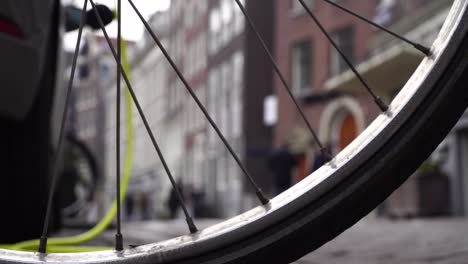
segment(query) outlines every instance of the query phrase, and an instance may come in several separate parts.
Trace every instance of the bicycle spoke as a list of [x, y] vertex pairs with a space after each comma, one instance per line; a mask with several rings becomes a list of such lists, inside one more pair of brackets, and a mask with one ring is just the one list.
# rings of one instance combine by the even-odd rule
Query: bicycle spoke
[[47, 240], [50, 218], [52, 211], [52, 205], [54, 197], [56, 187], [58, 179], [58, 157], [61, 152], [62, 147], [63, 143], [65, 124], [68, 113], [69, 106], [71, 97], [71, 92], [73, 85], [76, 69], [79, 51], [81, 42], [82, 34], [85, 23], [85, 19], [88, 0], [85, 0], [83, 6], [81, 14], [80, 23], [76, 45], [74, 54], [72, 62], [72, 66], [70, 76], [66, 93], [66, 99], [60, 128], [57, 148], [52, 161], [52, 180], [51, 187], [49, 191], [48, 200], [47, 202], [46, 213], [39, 245], [38, 252], [42, 254], [45, 254], [47, 250]]
[[167, 51], [164, 47], [147, 22], [141, 14], [138, 9], [134, 4], [132, 0], [128, 0], [128, 1], [137, 14], [147, 30], [166, 58], [169, 63], [180, 79], [191, 96], [203, 113], [204, 115], [219, 137], [245, 175], [248, 179], [251, 185], [254, 189], [257, 197], [262, 204], [265, 205], [269, 203], [269, 201], [255, 182], [253, 178], [248, 171], [230, 145], [218, 127], [209, 114], [206, 109], [200, 101], [191, 87], [170, 56]]
[[384, 103], [380, 97], [376, 95], [351, 62], [343, 52], [338, 46], [315, 15], [312, 13], [310, 9], [304, 1], [305, 0], [298, 0], [308, 14], [313, 20], [322, 32], [326, 37], [332, 46], [333, 46], [353, 72], [370, 95], [373, 97], [374, 101], [379, 108], [382, 112], [386, 112], [388, 110], [388, 106]]
[[291, 89], [287, 82], [278, 65], [274, 59], [264, 40], [258, 31], [253, 22], [250, 16], [249, 16], [240, 0], [235, 0], [238, 6], [245, 17], [250, 27], [254, 32], [257, 38], [261, 44], [263, 49], [266, 53], [274, 69], [288, 94], [301, 116], [303, 120], [307, 126], [314, 140], [319, 147], [320, 151], [325, 157], [327, 162], [332, 159], [330, 152], [326, 149], [318, 137], [307, 118], [302, 110], [293, 94]]
[[120, 157], [120, 136], [121, 102], [121, 37], [121, 12], [122, 14], [121, 5], [121, 0], [117, 0], [117, 20], [118, 26], [117, 39], [117, 63], [116, 82], [117, 86], [116, 97], [116, 197], [117, 209], [116, 222], [115, 249], [119, 251], [123, 250], [123, 237], [121, 231], [121, 196], [120, 192], [121, 184]]
[[341, 5], [333, 1], [327, 0], [322, 0], [329, 4], [334, 6], [339, 9], [363, 21], [364, 21], [373, 26], [380, 29], [380, 30], [384, 31], [393, 36], [411, 45], [415, 48], [423, 53], [427, 56], [430, 56], [431, 52], [429, 48], [423, 45], [412, 41], [407, 38], [388, 29], [372, 21]]
[[[188, 225], [190, 232], [193, 233], [197, 232], [198, 230], [193, 221], [193, 219], [190, 215], [185, 204], [181, 193], [168, 166], [156, 140], [148, 122], [140, 104], [138, 100], [127, 75], [123, 69], [122, 65], [119, 66], [121, 74], [129, 91], [137, 109], [150, 138], [155, 149], [166, 172], [177, 195], [178, 200], [181, 206], [186, 217], [186, 221]], [[101, 18], [98, 12], [95, 11], [98, 22], [114, 58], [117, 64], [122, 64], [118, 62], [118, 57], [116, 52], [108, 35]], [[92, 6], [95, 7], [94, 0], [89, 0]]]

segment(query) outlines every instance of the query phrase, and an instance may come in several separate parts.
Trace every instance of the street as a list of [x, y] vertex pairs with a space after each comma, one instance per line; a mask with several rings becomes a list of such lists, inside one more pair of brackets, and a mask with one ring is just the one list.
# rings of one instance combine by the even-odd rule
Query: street
[[[416, 264], [435, 263], [464, 264], [468, 263], [468, 219], [403, 220], [392, 221], [369, 218], [363, 220], [337, 238], [316, 251], [295, 262], [295, 264], [319, 264], [324, 263], [339, 264], [343, 263], [350, 264]], [[162, 221], [126, 224], [123, 231], [127, 245], [137, 245], [166, 239], [187, 233], [187, 228], [182, 220], [162, 222]], [[112, 232], [108, 232], [101, 237], [100, 242], [112, 244], [114, 236]], [[213, 224], [218, 220], [197, 220], [200, 229]]]

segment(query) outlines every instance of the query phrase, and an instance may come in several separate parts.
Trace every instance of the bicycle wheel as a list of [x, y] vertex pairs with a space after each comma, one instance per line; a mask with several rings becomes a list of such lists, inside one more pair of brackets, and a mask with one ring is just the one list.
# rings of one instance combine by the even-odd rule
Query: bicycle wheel
[[67, 143], [65, 165], [64, 172], [67, 176], [62, 177], [59, 189], [58, 187], [61, 214], [63, 219], [64, 225], [73, 225], [73, 223], [80, 223], [87, 224], [86, 218], [96, 194], [96, 190], [99, 183], [100, 176], [98, 170], [98, 164], [92, 152], [86, 144], [79, 140], [74, 134], [70, 133], [66, 135]]
[[51, 263], [219, 263], [284, 263], [292, 261], [322, 245], [348, 228], [372, 210], [403, 182], [431, 152], [451, 129], [468, 105], [468, 90], [464, 87], [468, 80], [468, 12], [468, 0], [456, 0], [437, 39], [431, 48], [432, 55], [424, 60], [406, 85], [392, 102], [387, 112], [382, 114], [349, 146], [336, 156], [331, 163], [326, 164], [303, 181], [271, 200], [268, 204], [258, 207], [227, 221], [193, 234], [163, 242], [117, 252], [111, 251], [77, 254], [52, 254], [48, 255], [0, 250], [0, 259], [5, 263], [34, 263], [44, 261]]

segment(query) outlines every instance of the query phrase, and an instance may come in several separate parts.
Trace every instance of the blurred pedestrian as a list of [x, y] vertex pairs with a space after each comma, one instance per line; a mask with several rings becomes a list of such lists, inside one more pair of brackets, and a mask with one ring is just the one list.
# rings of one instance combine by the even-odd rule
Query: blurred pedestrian
[[[311, 172], [311, 173], [315, 171], [321, 167], [329, 161], [329, 157], [322, 152], [322, 150], [317, 150], [314, 155], [312, 163]], [[331, 144], [326, 144], [325, 147], [325, 151], [327, 151], [331, 154], [329, 151], [331, 150]]]
[[182, 196], [182, 199], [184, 199], [183, 197], [183, 193], [184, 189], [182, 183], [179, 181], [177, 181], [176, 186], [177, 187], [173, 188], [172, 187], [167, 201], [167, 205], [169, 210], [170, 215], [170, 219], [175, 219], [177, 215], [177, 212], [180, 206], [180, 202], [175, 188], [177, 188]]
[[274, 181], [275, 193], [278, 194], [288, 189], [292, 184], [292, 172], [296, 164], [296, 157], [291, 153], [286, 145], [283, 145], [281, 148], [273, 152], [270, 156], [268, 160], [268, 165], [272, 172], [274, 176]]
[[131, 195], [127, 195], [125, 198], [125, 206], [126, 216], [129, 221], [133, 220], [134, 213], [135, 203], [134, 197]]
[[150, 207], [148, 199], [148, 197], [147, 193], [142, 193], [140, 196], [141, 217], [142, 220], [149, 220], [150, 218]]
[[327, 158], [321, 151], [317, 151], [314, 156], [314, 159], [312, 163], [312, 168], [311, 173], [315, 171], [325, 164], [328, 160]]

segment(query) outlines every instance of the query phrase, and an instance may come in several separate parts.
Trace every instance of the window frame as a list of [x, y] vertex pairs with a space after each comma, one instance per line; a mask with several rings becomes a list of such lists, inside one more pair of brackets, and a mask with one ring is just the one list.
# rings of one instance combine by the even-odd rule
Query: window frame
[[[291, 84], [293, 93], [299, 95], [304, 95], [312, 93], [314, 86], [314, 71], [315, 57], [313, 38], [303, 38], [293, 42], [290, 50], [291, 54], [291, 63], [290, 67], [291, 75]], [[301, 69], [297, 70], [296, 71], [296, 67], [302, 68], [302, 62], [299, 63], [298, 67], [296, 61], [296, 54], [297, 48], [302, 45], [308, 45], [308, 61], [309, 59], [308, 69], [305, 71]], [[303, 80], [302, 73], [307, 73], [308, 79], [306, 84], [302, 84]], [[299, 61], [303, 59], [299, 58]], [[298, 56], [302, 57], [301, 55]], [[296, 72], [299, 71], [299, 73]]]
[[[355, 44], [356, 38], [355, 29], [352, 25], [348, 25], [348, 26], [335, 30], [331, 35], [334, 42], [346, 56], [350, 61], [351, 63], [355, 63], [355, 49], [356, 45]], [[332, 77], [343, 73], [350, 69], [349, 67], [336, 49], [331, 45], [329, 51], [328, 66], [329, 64], [328, 70], [329, 76]], [[342, 36], [347, 33], [351, 33], [349, 35], [350, 39], [346, 45], [351, 47], [347, 49], [341, 42], [340, 36]], [[350, 50], [351, 54], [347, 54], [347, 50]]]

